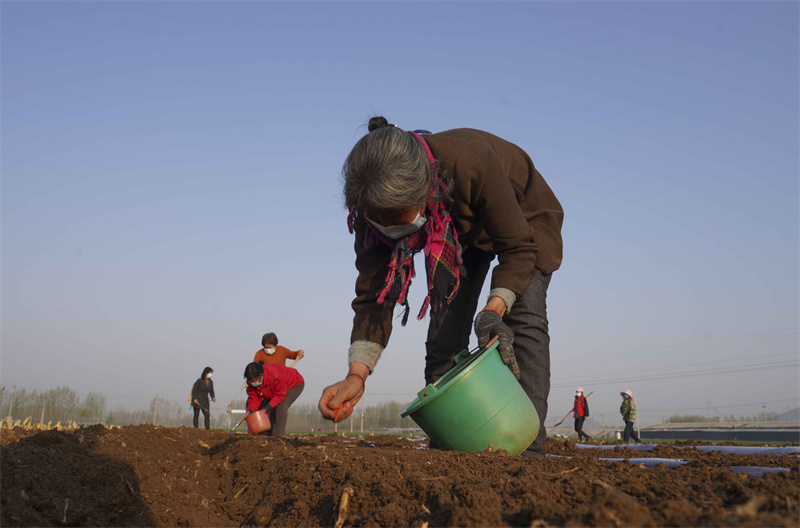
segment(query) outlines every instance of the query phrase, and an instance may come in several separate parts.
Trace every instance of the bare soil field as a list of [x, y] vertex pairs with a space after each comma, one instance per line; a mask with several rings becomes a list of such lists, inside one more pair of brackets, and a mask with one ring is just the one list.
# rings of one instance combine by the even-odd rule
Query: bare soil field
[[[800, 458], [793, 455], [739, 455], [704, 452], [691, 446], [662, 445], [651, 451], [636, 451], [619, 445], [612, 450], [580, 449], [570, 441], [548, 440], [549, 457], [508, 457], [502, 452], [460, 453], [427, 449], [425, 440], [383, 436], [292, 436], [282, 439], [182, 428], [166, 428], [146, 425], [107, 429], [99, 425], [68, 431], [31, 431], [19, 428], [0, 432], [0, 525], [5, 526], [113, 526], [206, 527], [229, 526], [387, 526], [410, 527], [459, 526], [753, 526], [800, 526]], [[786, 467], [792, 470], [755, 476], [729, 469], [735, 466]], [[632, 464], [629, 459], [650, 458], [682, 459], [688, 463], [679, 466]], [[616, 463], [602, 458], [624, 458]]]

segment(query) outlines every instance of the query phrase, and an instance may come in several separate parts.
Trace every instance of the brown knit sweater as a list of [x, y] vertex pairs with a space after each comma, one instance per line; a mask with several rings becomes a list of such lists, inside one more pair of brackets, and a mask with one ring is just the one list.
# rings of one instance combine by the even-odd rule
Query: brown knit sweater
[[[453, 177], [452, 192], [446, 206], [452, 217], [459, 241], [464, 249], [471, 246], [495, 254], [499, 260], [492, 273], [491, 288], [507, 288], [519, 296], [527, 289], [534, 267], [548, 274], [559, 268], [562, 258], [561, 226], [563, 219], [562, 207], [550, 188], [534, 166], [529, 156], [519, 147], [487, 132], [471, 129], [455, 129], [423, 136], [441, 168]], [[364, 247], [364, 226], [358, 226], [355, 239], [356, 265], [359, 274], [356, 284], [356, 297], [351, 305], [355, 312], [351, 342], [363, 340], [374, 342], [385, 348], [391, 334], [393, 307], [387, 310], [377, 304], [377, 297], [384, 283], [392, 250], [383, 244], [375, 244], [368, 249]], [[418, 273], [418, 279], [424, 281], [425, 273]]]

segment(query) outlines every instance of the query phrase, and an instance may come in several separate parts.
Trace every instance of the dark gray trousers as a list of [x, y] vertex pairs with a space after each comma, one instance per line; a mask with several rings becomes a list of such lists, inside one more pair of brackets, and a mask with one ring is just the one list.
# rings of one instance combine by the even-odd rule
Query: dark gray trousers
[[[194, 428], [198, 428], [198, 422], [199, 414], [201, 410], [204, 416], [204, 421], [205, 429], [210, 430], [210, 416], [209, 412], [204, 408], [192, 405], [193, 411], [193, 424]], [[205, 405], [208, 406], [208, 403]]]
[[[548, 408], [547, 401], [550, 389], [550, 364], [548, 324], [546, 305], [546, 295], [551, 276], [535, 268], [527, 291], [517, 300], [503, 320], [514, 333], [514, 349], [521, 376], [520, 383], [533, 403], [539, 417], [540, 425], [538, 436], [523, 454], [528, 456], [543, 454], [546, 440], [546, 429], [544, 425]], [[436, 326], [433, 317], [429, 326], [426, 347], [425, 384], [431, 383], [443, 375], [454, 366], [453, 357], [462, 350], [469, 347], [469, 339], [473, 329], [473, 319], [478, 306], [480, 295], [493, 255], [468, 247], [463, 253], [463, 263], [460, 268], [460, 288], [457, 296], [449, 306], [440, 325]]]
[[304, 381], [300, 384], [295, 386], [288, 390], [285, 399], [275, 407], [270, 414], [271, 426], [269, 430], [264, 432], [265, 436], [279, 437], [283, 437], [288, 418], [288, 412], [289, 408], [300, 395], [304, 388]]
[[641, 443], [641, 441], [635, 433], [634, 428], [634, 422], [630, 421], [624, 420], [625, 424], [625, 428], [623, 432], [623, 441], [628, 443], [631, 438], [637, 443]]
[[590, 436], [583, 432], [582, 428], [585, 421], [585, 417], [579, 417], [574, 418], [574, 428], [578, 436], [578, 441], [582, 441], [585, 436], [587, 441], [592, 439]]

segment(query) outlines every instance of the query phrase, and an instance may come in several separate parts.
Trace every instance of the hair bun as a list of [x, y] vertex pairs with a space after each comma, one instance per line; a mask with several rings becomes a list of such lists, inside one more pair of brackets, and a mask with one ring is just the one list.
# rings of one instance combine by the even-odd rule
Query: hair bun
[[387, 119], [382, 116], [373, 117], [369, 120], [368, 127], [369, 133], [379, 128], [391, 126]]

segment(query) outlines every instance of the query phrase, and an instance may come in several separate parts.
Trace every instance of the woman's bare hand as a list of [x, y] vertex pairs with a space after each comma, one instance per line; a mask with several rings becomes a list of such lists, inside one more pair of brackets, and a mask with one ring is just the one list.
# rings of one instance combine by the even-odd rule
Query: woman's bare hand
[[355, 406], [363, 396], [365, 387], [364, 382], [362, 377], [356, 374], [349, 374], [346, 378], [325, 388], [319, 401], [318, 407], [323, 417], [336, 422], [342, 421], [351, 415]]

